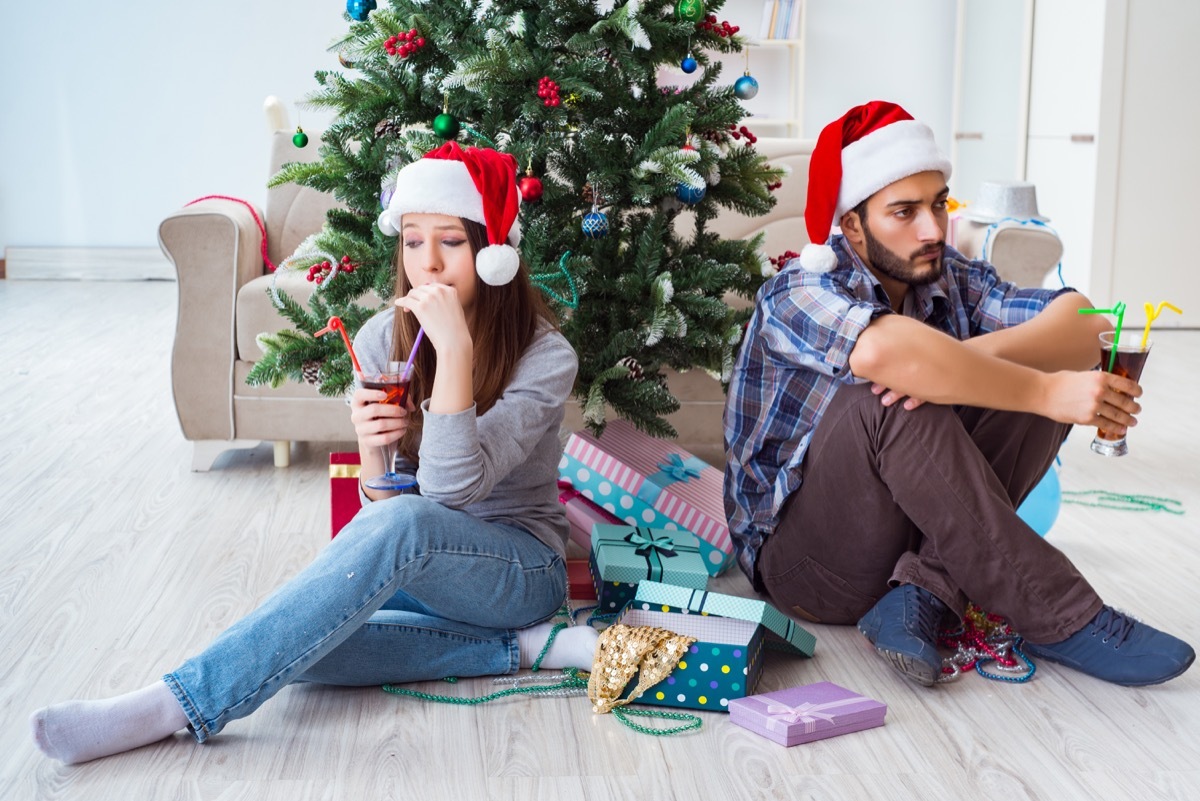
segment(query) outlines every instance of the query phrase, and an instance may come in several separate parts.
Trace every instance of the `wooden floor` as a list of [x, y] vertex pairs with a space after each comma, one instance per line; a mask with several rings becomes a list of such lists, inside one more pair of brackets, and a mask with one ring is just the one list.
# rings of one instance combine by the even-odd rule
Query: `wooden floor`
[[[210, 474], [189, 473], [190, 452], [173, 414], [168, 376], [175, 298], [173, 283], [0, 282], [0, 655], [0, 799], [210, 799], [258, 801], [441, 799], [828, 799], [1200, 799], [1200, 668], [1162, 687], [1123, 690], [1047, 664], [1028, 685], [1005, 685], [973, 675], [930, 690], [910, 685], [891, 672], [853, 628], [812, 627], [819, 639], [815, 660], [769, 655], [762, 691], [829, 679], [889, 703], [885, 727], [786, 749], [706, 712], [700, 732], [666, 739], [634, 734], [609, 716], [593, 716], [586, 698], [517, 699], [471, 708], [393, 697], [375, 689], [287, 688], [255, 714], [201, 747], [183, 735], [136, 751], [69, 769], [43, 758], [31, 744], [25, 718], [38, 706], [73, 697], [104, 697], [147, 685], [198, 649], [311, 559], [328, 538], [327, 448], [295, 448], [291, 469], [275, 470], [269, 445], [224, 456]], [[1127, 458], [1109, 461], [1087, 452], [1088, 430], [1074, 433], [1063, 450], [1062, 483], [1067, 490], [1104, 489], [1182, 499], [1184, 516], [1065, 506], [1049, 538], [1072, 557], [1107, 600], [1195, 643], [1200, 642], [1200, 591], [1196, 517], [1200, 512], [1200, 429], [1196, 414], [1200, 332], [1163, 332], [1144, 376], [1146, 409]], [[480, 694], [494, 690], [489, 680], [420, 685], [436, 692]], [[717, 588], [745, 593], [744, 579], [723, 576]]]

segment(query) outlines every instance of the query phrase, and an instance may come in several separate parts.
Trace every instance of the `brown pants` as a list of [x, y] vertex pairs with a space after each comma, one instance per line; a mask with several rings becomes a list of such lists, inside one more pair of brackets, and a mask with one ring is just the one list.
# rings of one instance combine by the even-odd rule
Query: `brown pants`
[[1015, 630], [1034, 642], [1057, 642], [1080, 630], [1099, 610], [1103, 602], [1066, 556], [1026, 525], [1014, 510], [1047, 471], [1070, 427], [1036, 415], [927, 404], [908, 412], [899, 403], [885, 408], [866, 384], [841, 387], [820, 421], [805, 457], [802, 487], [784, 503], [779, 526], [765, 542], [757, 562], [761, 578], [774, 603], [800, 618], [820, 623], [853, 624], [892, 587], [906, 583], [920, 586], [942, 599], [953, 612], [962, 613], [968, 600], [1007, 619]]

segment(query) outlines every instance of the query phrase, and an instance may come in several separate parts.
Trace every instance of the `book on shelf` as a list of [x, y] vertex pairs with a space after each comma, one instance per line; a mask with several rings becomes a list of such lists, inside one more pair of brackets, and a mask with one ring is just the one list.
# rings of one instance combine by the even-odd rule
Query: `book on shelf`
[[785, 38], [790, 39], [795, 39], [799, 37], [800, 31], [800, 23], [801, 7], [803, 0], [793, 0], [791, 9], [787, 18], [787, 24]]
[[759, 39], [767, 39], [772, 38], [772, 32], [779, 5], [779, 0], [764, 0], [760, 24]]

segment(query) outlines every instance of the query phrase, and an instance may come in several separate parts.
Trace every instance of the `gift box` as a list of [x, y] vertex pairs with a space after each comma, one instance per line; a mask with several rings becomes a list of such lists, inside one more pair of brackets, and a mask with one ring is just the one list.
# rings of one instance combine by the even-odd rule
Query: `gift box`
[[638, 699], [638, 703], [726, 712], [733, 701], [752, 694], [761, 676], [764, 645], [770, 637], [780, 650], [811, 656], [815, 648], [815, 637], [766, 602], [675, 586], [653, 581], [641, 581], [638, 586], [634, 601], [626, 607], [618, 621], [627, 625], [652, 625], [697, 638], [686, 655], [667, 678], [650, 688]]
[[568, 580], [568, 597], [572, 600], [595, 601], [597, 597], [589, 565], [589, 561], [584, 559], [568, 559], [566, 563]]
[[331, 509], [331, 537], [335, 537], [339, 532], [357, 513], [361, 507], [359, 491], [360, 457], [357, 452], [330, 453], [329, 462]]
[[709, 576], [700, 553], [700, 541], [691, 533], [679, 530], [672, 531], [642, 528], [624, 525], [595, 525], [592, 530], [590, 565], [600, 613], [617, 613], [634, 597], [639, 581], [654, 580], [700, 590], [706, 589]]
[[591, 551], [592, 527], [597, 524], [610, 525], [623, 525], [624, 521], [600, 507], [577, 490], [568, 481], [558, 480], [558, 486], [560, 491], [559, 500], [564, 506], [570, 527], [570, 539], [578, 544], [587, 552]]
[[669, 442], [647, 436], [625, 421], [616, 420], [608, 424], [602, 437], [596, 438], [586, 432], [575, 432], [568, 441], [560, 465], [560, 476], [591, 501], [630, 525], [669, 530], [683, 529], [697, 536], [708, 574], [716, 576], [732, 563], [733, 546], [724, 512], [721, 472]]
[[731, 722], [746, 728], [783, 745], [790, 746], [883, 725], [888, 705], [829, 682], [821, 682], [768, 693], [731, 700], [728, 707]]

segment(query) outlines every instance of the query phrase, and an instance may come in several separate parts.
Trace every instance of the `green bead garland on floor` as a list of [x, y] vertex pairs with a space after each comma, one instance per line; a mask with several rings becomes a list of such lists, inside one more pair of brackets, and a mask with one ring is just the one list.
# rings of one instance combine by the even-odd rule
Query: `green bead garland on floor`
[[1062, 503], [1082, 505], [1097, 508], [1142, 512], [1161, 511], [1177, 515], [1185, 514], [1180, 500], [1154, 496], [1116, 493], [1103, 490], [1088, 490], [1086, 491], [1062, 491]]
[[[476, 705], [515, 695], [548, 695], [563, 694], [568, 691], [579, 690], [586, 692], [588, 685], [587, 673], [581, 671], [577, 668], [564, 668], [562, 680], [552, 684], [524, 687], [515, 687], [476, 697], [455, 697], [425, 693], [388, 684], [382, 686], [383, 691], [391, 694], [411, 697], [427, 701], [467, 706]], [[617, 707], [611, 712], [622, 724], [636, 732], [656, 736], [667, 736], [701, 728], [703, 722], [697, 715]], [[660, 729], [645, 726], [632, 722], [629, 717], [656, 718], [675, 721], [683, 721], [683, 725]], [[534, 661], [531, 670], [536, 672], [558, 633], [566, 627], [566, 622], [553, 625], [547, 641]]]

